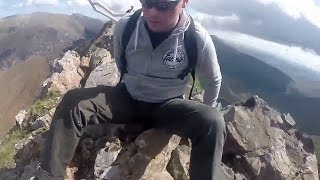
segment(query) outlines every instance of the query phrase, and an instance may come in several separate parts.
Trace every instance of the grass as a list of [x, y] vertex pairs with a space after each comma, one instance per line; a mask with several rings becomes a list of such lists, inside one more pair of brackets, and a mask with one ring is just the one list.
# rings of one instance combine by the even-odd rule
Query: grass
[[[30, 130], [27, 128], [23, 130], [19, 129], [18, 127], [14, 127], [8, 135], [6, 139], [1, 143], [0, 148], [0, 170], [7, 169], [5, 168], [10, 168], [14, 163], [14, 156], [16, 153], [15, 144], [19, 142], [21, 140], [26, 137]], [[49, 112], [49, 110], [53, 108], [57, 105], [59, 98], [62, 95], [58, 92], [50, 91], [52, 92], [48, 92], [46, 96], [40, 100], [37, 100], [30, 108], [29, 115], [29, 119], [31, 118], [35, 118], [41, 116], [42, 116]]]
[[30, 108], [29, 116], [30, 118], [39, 117], [44, 115], [48, 113], [50, 109], [54, 108], [56, 106], [61, 95], [59, 92], [51, 91], [52, 92], [48, 92], [46, 96], [42, 99], [41, 100], [37, 100]]
[[13, 165], [14, 161], [14, 156], [16, 153], [15, 144], [17, 143], [24, 138], [27, 134], [27, 132], [18, 128], [13, 128], [13, 129], [9, 134], [5, 140], [4, 140], [0, 146], [0, 170], [2, 169], [9, 168]]

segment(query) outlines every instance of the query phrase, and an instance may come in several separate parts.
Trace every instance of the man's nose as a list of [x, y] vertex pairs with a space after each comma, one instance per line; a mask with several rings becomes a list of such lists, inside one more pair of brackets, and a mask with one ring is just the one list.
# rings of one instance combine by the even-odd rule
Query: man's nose
[[158, 10], [154, 7], [152, 7], [147, 10], [149, 14], [153, 14], [154, 15], [161, 13], [162, 12]]

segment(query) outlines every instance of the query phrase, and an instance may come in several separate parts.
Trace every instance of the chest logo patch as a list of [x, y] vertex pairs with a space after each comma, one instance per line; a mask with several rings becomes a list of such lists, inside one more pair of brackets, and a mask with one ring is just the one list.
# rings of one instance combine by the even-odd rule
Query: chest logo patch
[[175, 69], [179, 67], [184, 62], [185, 56], [184, 52], [180, 49], [177, 50], [176, 60], [175, 58], [174, 60], [174, 53], [173, 49], [168, 49], [170, 50], [165, 51], [163, 55], [163, 63], [167, 68], [171, 69]]

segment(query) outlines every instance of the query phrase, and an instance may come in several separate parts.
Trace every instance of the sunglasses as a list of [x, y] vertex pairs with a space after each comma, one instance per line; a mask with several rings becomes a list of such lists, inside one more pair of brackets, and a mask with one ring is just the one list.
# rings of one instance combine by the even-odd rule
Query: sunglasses
[[142, 5], [142, 7], [149, 9], [151, 9], [153, 7], [159, 11], [166, 11], [173, 10], [181, 0], [171, 0], [163, 2], [155, 2], [157, 3], [150, 1], [152, 0], [140, 0], [140, 1]]

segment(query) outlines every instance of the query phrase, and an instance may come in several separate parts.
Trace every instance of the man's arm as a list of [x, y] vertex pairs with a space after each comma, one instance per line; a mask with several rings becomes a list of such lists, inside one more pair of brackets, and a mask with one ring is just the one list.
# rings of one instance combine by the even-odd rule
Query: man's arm
[[211, 38], [208, 32], [206, 30], [205, 33], [204, 37], [205, 39], [203, 47], [199, 53], [195, 72], [200, 82], [200, 83], [204, 89], [204, 92], [203, 103], [214, 107], [216, 106], [216, 103], [220, 90], [222, 78], [218, 61], [215, 47]]

